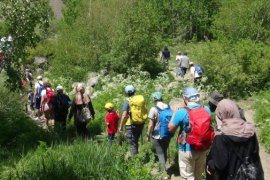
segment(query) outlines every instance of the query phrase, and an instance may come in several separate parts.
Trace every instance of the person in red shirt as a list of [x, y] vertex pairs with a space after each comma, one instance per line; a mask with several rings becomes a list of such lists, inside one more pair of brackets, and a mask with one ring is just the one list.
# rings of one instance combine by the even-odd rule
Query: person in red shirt
[[106, 103], [105, 106], [105, 108], [107, 111], [105, 122], [106, 122], [107, 126], [108, 141], [111, 143], [113, 143], [115, 135], [115, 134], [117, 131], [118, 127], [119, 113], [116, 111], [114, 111], [114, 107], [112, 103]]

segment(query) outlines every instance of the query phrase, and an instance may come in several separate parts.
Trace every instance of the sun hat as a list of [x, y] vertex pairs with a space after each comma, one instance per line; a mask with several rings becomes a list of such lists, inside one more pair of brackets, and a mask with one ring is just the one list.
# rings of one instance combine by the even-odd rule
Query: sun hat
[[133, 85], [129, 85], [125, 87], [125, 93], [127, 94], [136, 92], [135, 91], [135, 89]]
[[56, 87], [56, 89], [57, 91], [62, 90], [63, 90], [63, 86], [59, 85]]
[[208, 101], [217, 106], [217, 105], [220, 101], [224, 99], [224, 96], [218, 92], [216, 91], [212, 92], [208, 97]]
[[187, 98], [189, 101], [198, 102], [200, 99], [200, 95], [196, 89], [192, 87], [188, 87], [186, 88], [185, 88], [183, 92], [183, 96]]
[[161, 100], [162, 98], [162, 93], [160, 92], [154, 92], [152, 95], [152, 99], [153, 97], [154, 101]]
[[194, 65], [194, 63], [192, 62], [188, 63], [191, 65]]
[[111, 103], [106, 103], [105, 105], [105, 109], [109, 109], [110, 110], [114, 108], [114, 105]]
[[37, 80], [42, 80], [42, 76], [37, 76]]

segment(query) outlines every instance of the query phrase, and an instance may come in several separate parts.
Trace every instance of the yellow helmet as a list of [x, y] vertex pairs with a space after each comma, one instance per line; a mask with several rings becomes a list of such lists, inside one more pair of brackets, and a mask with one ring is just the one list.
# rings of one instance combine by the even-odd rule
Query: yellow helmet
[[105, 105], [105, 109], [109, 109], [110, 110], [114, 108], [114, 105], [111, 103], [106, 103]]

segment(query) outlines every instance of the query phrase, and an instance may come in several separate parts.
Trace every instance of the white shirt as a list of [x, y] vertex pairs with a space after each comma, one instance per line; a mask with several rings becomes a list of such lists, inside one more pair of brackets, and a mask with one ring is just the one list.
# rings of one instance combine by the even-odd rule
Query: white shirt
[[40, 84], [43, 85], [43, 81], [40, 81], [39, 79], [39, 81], [35, 83], [35, 89], [38, 89], [40, 86]]
[[184, 56], [180, 55], [176, 55], [176, 61], [180, 61], [180, 59]]
[[201, 77], [197, 72], [196, 70], [195, 72], [195, 68], [196, 67], [192, 66], [190, 67], [190, 71], [193, 77], [198, 78], [196, 77]]

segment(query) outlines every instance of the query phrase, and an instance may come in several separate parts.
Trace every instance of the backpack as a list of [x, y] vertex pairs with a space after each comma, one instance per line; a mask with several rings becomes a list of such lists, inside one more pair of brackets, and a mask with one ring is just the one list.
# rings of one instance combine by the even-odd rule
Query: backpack
[[164, 109], [163, 110], [156, 106], [157, 111], [158, 109], [159, 115], [159, 123], [160, 121], [158, 129], [159, 133], [161, 139], [170, 138], [173, 136], [173, 133], [170, 133], [168, 126], [169, 123], [171, 118], [172, 118], [173, 112], [171, 108], [170, 109], [170, 105], [168, 108]]
[[[235, 148], [235, 146], [230, 140], [226, 140], [234, 153], [235, 153], [237, 157], [241, 162], [241, 164], [234, 177], [235, 178], [231, 177], [231, 179], [236, 180], [256, 180], [261, 179], [261, 172], [259, 169], [258, 164], [255, 163], [252, 158], [252, 152], [246, 152], [246, 156], [243, 158]], [[250, 142], [247, 148], [248, 150], [251, 149], [252, 144]]]
[[130, 116], [131, 124], [136, 124], [141, 125], [139, 124], [144, 124], [144, 123], [147, 118], [147, 110], [145, 104], [144, 97], [141, 95], [136, 95], [127, 99], [129, 103], [130, 109]]
[[[189, 124], [185, 133], [183, 130], [184, 135], [182, 134], [179, 135], [178, 140], [180, 143], [184, 141], [189, 144], [190, 144], [191, 148], [196, 151], [204, 151], [208, 149], [211, 145], [213, 141], [214, 137], [214, 130], [211, 126], [211, 117], [207, 111], [201, 106], [198, 108], [191, 109], [187, 106], [183, 108], [188, 111]], [[181, 138], [185, 138], [184, 140]]]
[[202, 76], [204, 72], [204, 71], [201, 65], [200, 64], [196, 64], [195, 67], [195, 71], [199, 74], [197, 75]]
[[49, 104], [51, 103], [53, 98], [55, 94], [55, 92], [51, 89], [46, 89], [46, 103]]
[[60, 94], [56, 96], [57, 98], [57, 108], [59, 112], [59, 113], [63, 114], [67, 113], [70, 106], [69, 103], [68, 98], [65, 98], [67, 97], [63, 94]]
[[40, 98], [41, 97], [41, 93], [44, 88], [43, 84], [38, 83], [39, 85], [37, 92], [37, 97]]

